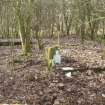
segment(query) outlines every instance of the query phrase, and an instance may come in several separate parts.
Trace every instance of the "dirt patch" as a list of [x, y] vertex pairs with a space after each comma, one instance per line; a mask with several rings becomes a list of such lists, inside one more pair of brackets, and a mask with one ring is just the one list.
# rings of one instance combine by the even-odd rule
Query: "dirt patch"
[[[25, 104], [25, 103], [29, 105], [104, 105], [105, 103], [105, 72], [103, 69], [102, 72], [96, 72], [91, 68], [95, 67], [97, 68], [104, 67], [105, 63], [104, 64], [105, 61], [100, 58], [102, 48], [97, 45], [94, 48], [94, 44], [91, 44], [91, 50], [88, 44], [85, 44], [84, 50], [83, 47], [79, 44], [78, 46], [74, 46], [66, 45], [67, 42], [68, 43], [70, 44], [67, 40], [66, 43], [64, 42], [63, 45], [65, 49], [69, 49], [69, 51], [65, 53], [62, 53], [62, 63], [59, 68], [59, 69], [55, 68], [50, 72], [47, 71], [45, 61], [44, 63], [42, 59], [40, 59], [39, 55], [41, 56], [34, 48], [32, 56], [29, 60], [22, 62], [15, 63], [15, 68], [13, 71], [9, 65], [8, 67], [8, 59], [10, 62], [10, 50], [8, 47], [4, 47], [0, 48], [0, 103]], [[72, 78], [67, 78], [64, 72], [60, 69], [64, 66], [69, 66], [82, 71], [79, 71], [76, 75], [72, 75]], [[14, 50], [15, 55], [18, 55], [20, 52], [20, 48], [16, 47]], [[72, 39], [71, 39], [70, 43], [73, 44]]]

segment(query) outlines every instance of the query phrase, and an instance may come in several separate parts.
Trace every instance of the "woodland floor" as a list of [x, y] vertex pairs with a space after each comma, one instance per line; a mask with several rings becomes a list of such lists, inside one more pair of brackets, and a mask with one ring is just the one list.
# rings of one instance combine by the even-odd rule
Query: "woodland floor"
[[[3, 103], [13, 104], [18, 103], [23, 104], [25, 103], [29, 105], [105, 105], [105, 61], [103, 56], [103, 50], [105, 49], [104, 45], [96, 42], [89, 41], [85, 41], [84, 46], [80, 44], [80, 41], [74, 38], [68, 38], [70, 39], [65, 38], [61, 38], [61, 44], [64, 50], [67, 50], [62, 52], [62, 64], [58, 67], [60, 68], [55, 68], [50, 72], [47, 71], [45, 62], [41, 59], [41, 54], [33, 44], [33, 52], [32, 56], [29, 60], [25, 59], [24, 61], [20, 61], [16, 60], [14, 65], [12, 65], [11, 60], [13, 57], [11, 59], [10, 53], [11, 55], [11, 48], [2, 46], [1, 48], [0, 46], [0, 103], [5, 104]], [[65, 66], [73, 67], [79, 71], [72, 75], [72, 78], [67, 78], [64, 73], [61, 69], [61, 67], [67, 67]], [[20, 53], [20, 49], [18, 46], [13, 49], [14, 53], [14, 58], [18, 58], [17, 57]], [[56, 40], [46, 40], [45, 43], [46, 45], [55, 44]]]

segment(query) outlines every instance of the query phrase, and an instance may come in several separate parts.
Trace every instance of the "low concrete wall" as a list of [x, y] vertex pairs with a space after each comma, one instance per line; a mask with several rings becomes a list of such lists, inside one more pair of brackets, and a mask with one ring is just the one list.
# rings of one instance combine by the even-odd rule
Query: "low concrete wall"
[[[15, 45], [21, 45], [21, 43], [20, 39], [13, 39], [15, 40], [11, 39], [0, 39], [0, 46], [8, 46], [12, 44]], [[33, 40], [30, 42], [31, 44], [36, 43], [36, 40]]]

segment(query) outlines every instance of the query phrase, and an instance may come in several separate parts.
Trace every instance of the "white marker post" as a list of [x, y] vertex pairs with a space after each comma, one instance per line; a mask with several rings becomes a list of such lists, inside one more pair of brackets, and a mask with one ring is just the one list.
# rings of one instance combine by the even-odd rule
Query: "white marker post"
[[55, 54], [53, 57], [53, 61], [55, 65], [57, 64], [61, 64], [61, 56], [59, 50], [57, 50], [56, 49]]

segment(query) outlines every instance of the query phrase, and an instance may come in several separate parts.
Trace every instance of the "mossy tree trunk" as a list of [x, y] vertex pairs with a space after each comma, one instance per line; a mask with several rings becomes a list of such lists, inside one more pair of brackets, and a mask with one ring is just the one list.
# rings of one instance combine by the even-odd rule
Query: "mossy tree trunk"
[[[30, 38], [30, 34], [32, 34], [30, 32], [31, 28], [30, 30], [31, 19], [31, 15], [29, 11], [28, 17], [27, 15], [27, 18], [24, 17], [21, 12], [21, 1], [18, 1], [17, 15], [18, 19], [18, 26], [19, 30], [18, 31], [21, 41], [22, 46], [23, 54], [26, 55], [31, 52]], [[28, 1], [29, 5], [29, 8], [28, 8], [31, 12], [30, 5], [30, 1]]]

